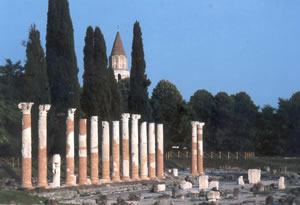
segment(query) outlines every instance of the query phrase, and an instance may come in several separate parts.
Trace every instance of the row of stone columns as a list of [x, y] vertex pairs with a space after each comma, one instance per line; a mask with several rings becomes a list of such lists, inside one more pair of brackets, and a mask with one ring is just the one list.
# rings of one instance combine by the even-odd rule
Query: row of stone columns
[[[155, 123], [149, 123], [149, 128], [148, 132], [149, 140], [149, 144], [147, 138], [147, 122], [141, 123], [139, 133], [138, 121], [142, 116], [132, 113], [131, 128], [131, 153], [129, 153], [129, 122], [130, 114], [126, 113], [122, 115], [122, 170], [120, 164], [120, 138], [119, 121], [112, 121], [112, 174], [110, 174], [110, 134], [109, 123], [105, 121], [102, 122], [102, 156], [101, 160], [102, 166], [102, 177], [100, 181], [98, 167], [99, 162], [98, 147], [98, 116], [91, 117], [90, 159], [91, 173], [91, 183], [96, 184], [108, 182], [113, 182], [143, 180], [158, 178], [164, 178], [163, 138], [163, 124], [157, 124], [157, 149], [156, 151]], [[31, 108], [34, 103], [20, 103], [18, 107], [22, 110], [23, 115], [22, 122], [22, 187], [27, 188], [32, 188], [31, 178], [32, 176], [31, 166], [32, 168], [31, 149]], [[47, 175], [47, 113], [51, 106], [49, 105], [39, 105], [39, 124], [38, 131], [39, 135], [38, 178], [38, 187], [44, 187], [48, 186]], [[71, 107], [68, 111], [66, 122], [66, 186], [72, 186], [76, 185], [75, 167], [74, 138], [74, 116], [76, 109]], [[87, 175], [87, 125], [86, 119], [80, 119], [79, 124], [79, 149], [78, 154], [79, 158], [78, 181], [80, 185], [88, 184]], [[55, 173], [60, 172], [56, 166]], [[58, 161], [59, 155], [54, 160]], [[56, 179], [54, 184], [59, 184]], [[60, 162], [54, 162], [60, 165]]]
[[194, 176], [202, 175], [204, 174], [203, 163], [203, 128], [205, 124], [205, 123], [200, 122], [196, 121], [192, 121], [191, 123], [192, 127], [192, 137], [191, 156], [191, 175]]

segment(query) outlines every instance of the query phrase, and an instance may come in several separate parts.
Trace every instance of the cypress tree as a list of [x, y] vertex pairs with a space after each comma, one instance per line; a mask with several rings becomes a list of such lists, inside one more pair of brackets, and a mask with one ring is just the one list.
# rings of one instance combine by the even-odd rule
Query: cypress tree
[[29, 38], [27, 42], [26, 51], [27, 60], [25, 65], [23, 93], [23, 101], [30, 102], [34, 102], [35, 104], [32, 109], [32, 120], [33, 156], [36, 156], [37, 152], [38, 132], [38, 113], [39, 108], [38, 108], [40, 104], [50, 104], [50, 91], [47, 74], [45, 54], [40, 41], [40, 32], [37, 30], [35, 25], [31, 25], [29, 33]]
[[[78, 71], [74, 46], [74, 32], [69, 10], [69, 4], [67, 0], [48, 0], [48, 7], [47, 31], [46, 40], [46, 50], [47, 70], [51, 93], [52, 106], [49, 114], [50, 114], [51, 123], [49, 127], [50, 132], [49, 135], [49, 148], [51, 148], [51, 154], [56, 153], [64, 154], [65, 150], [65, 132], [66, 128], [65, 123], [67, 109], [72, 107], [77, 108], [76, 114], [80, 113], [79, 105], [80, 95], [79, 91], [80, 89], [77, 75]], [[55, 146], [51, 146], [55, 144]]]
[[129, 112], [141, 114], [143, 120], [151, 120], [151, 107], [149, 102], [148, 91], [148, 87], [152, 82], [148, 79], [146, 73], [145, 75], [146, 63], [144, 57], [143, 43], [142, 38], [142, 34], [140, 26], [137, 20], [134, 25], [133, 34], [132, 52], [131, 54], [132, 58], [132, 62], [130, 74], [130, 89], [128, 99], [128, 106]]

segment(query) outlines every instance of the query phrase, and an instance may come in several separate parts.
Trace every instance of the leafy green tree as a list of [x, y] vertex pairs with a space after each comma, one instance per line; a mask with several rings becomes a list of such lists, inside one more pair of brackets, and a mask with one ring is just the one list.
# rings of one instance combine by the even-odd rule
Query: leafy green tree
[[148, 86], [152, 83], [147, 77], [145, 73], [146, 65], [144, 57], [144, 51], [143, 47], [142, 34], [139, 22], [136, 21], [134, 25], [133, 34], [132, 52], [131, 55], [132, 56], [130, 76], [130, 89], [129, 93], [128, 102], [129, 112], [134, 113], [141, 114], [143, 120], [147, 120], [151, 119], [151, 108], [148, 95]]
[[77, 108], [77, 113], [81, 112], [78, 106], [80, 98], [78, 76], [77, 78], [78, 70], [74, 46], [74, 32], [69, 10], [69, 5], [67, 0], [48, 0], [48, 7], [47, 31], [46, 40], [46, 54], [47, 70], [51, 94], [52, 107], [50, 113], [49, 111], [51, 121], [50, 128], [51, 132], [49, 134], [49, 146], [52, 154], [57, 153], [65, 153], [65, 122], [67, 109], [73, 107]]

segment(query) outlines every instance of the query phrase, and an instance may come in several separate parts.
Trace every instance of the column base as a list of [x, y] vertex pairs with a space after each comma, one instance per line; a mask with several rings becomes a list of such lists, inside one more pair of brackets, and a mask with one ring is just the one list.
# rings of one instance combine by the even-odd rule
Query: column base
[[201, 172], [197, 174], [200, 175], [198, 176], [205, 175], [205, 173], [203, 172]]
[[98, 181], [102, 184], [109, 183], [111, 183], [111, 180], [109, 179], [101, 179]]
[[141, 176], [140, 180], [148, 180], [151, 179], [147, 176]]
[[48, 183], [38, 183], [37, 186], [39, 188], [47, 188], [49, 186]]
[[135, 177], [130, 180], [132, 181], [140, 181], [140, 178], [139, 177]]
[[167, 178], [163, 175], [161, 176], [157, 176], [158, 179], [163, 179]]
[[116, 183], [114, 182], [121, 182], [121, 181], [120, 177], [115, 177], [117, 178], [113, 178], [112, 181], [112, 182]]
[[70, 182], [63, 185], [65, 187], [78, 186], [78, 184]]
[[23, 183], [21, 187], [25, 189], [33, 189], [33, 187], [31, 183], [25, 183], [24, 185]]
[[91, 184], [96, 185], [94, 184], [99, 184], [99, 179], [91, 179]]
[[131, 180], [129, 176], [124, 176], [126, 177], [122, 177], [122, 181], [125, 182], [130, 182]]
[[198, 176], [200, 175], [196, 172], [192, 173], [194, 172], [190, 173], [190, 176]]
[[158, 178], [155, 176], [150, 176], [150, 178], [149, 176], [150, 180], [154, 180]]

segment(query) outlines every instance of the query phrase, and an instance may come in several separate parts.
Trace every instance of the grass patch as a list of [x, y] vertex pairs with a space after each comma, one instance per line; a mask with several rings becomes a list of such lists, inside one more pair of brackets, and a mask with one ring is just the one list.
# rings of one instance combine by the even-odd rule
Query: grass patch
[[18, 204], [43, 204], [43, 201], [47, 200], [44, 198], [36, 196], [32, 196], [27, 193], [27, 192], [15, 190], [0, 190], [0, 204], [8, 204], [13, 201], [14, 202]]

